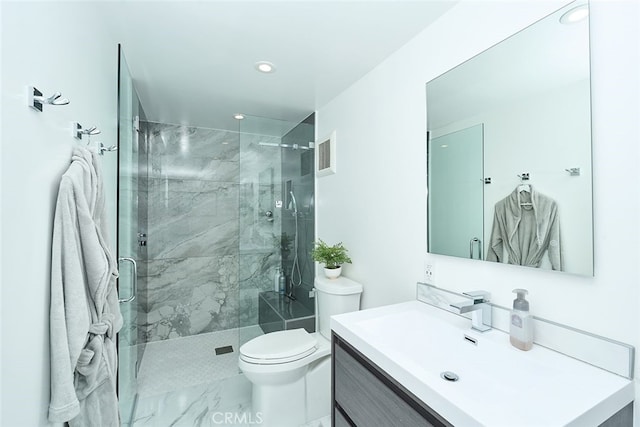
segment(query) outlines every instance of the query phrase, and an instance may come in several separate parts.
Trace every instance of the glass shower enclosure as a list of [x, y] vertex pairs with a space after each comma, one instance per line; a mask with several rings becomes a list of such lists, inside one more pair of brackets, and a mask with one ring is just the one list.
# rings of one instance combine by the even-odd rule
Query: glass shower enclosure
[[[130, 424], [136, 412], [136, 402], [146, 382], [145, 358], [154, 353], [163, 355], [162, 345], [182, 339], [223, 340], [220, 354], [237, 353], [242, 344], [255, 336], [276, 330], [303, 327], [314, 331], [314, 301], [308, 294], [313, 287], [314, 265], [310, 255], [314, 240], [314, 114], [297, 123], [249, 116], [238, 122], [238, 129], [220, 129], [146, 121], [123, 52], [119, 49], [119, 145], [118, 224], [119, 290], [125, 325], [119, 335], [119, 370], [118, 381], [121, 415], [124, 426]], [[288, 296], [275, 291], [275, 278], [278, 268], [286, 277]], [[213, 364], [218, 351], [201, 359]], [[239, 375], [236, 363], [228, 375]], [[212, 381], [203, 376], [198, 381]]]
[[[304, 328], [311, 332], [315, 331], [314, 301], [310, 296], [314, 278], [314, 264], [310, 255], [314, 240], [315, 211], [314, 206], [314, 142], [315, 123], [313, 114], [298, 123], [248, 116], [239, 122], [240, 162], [240, 190], [239, 281], [240, 303], [239, 310], [240, 344], [255, 336], [256, 324], [260, 327], [258, 333], [266, 333], [282, 329]], [[284, 293], [279, 291], [276, 278], [279, 270], [284, 275], [286, 284]]]
[[139, 197], [140, 173], [139, 142], [137, 122], [140, 113], [139, 103], [125, 57], [120, 44], [118, 50], [118, 203], [117, 246], [119, 270], [120, 275], [118, 282], [120, 307], [124, 322], [118, 337], [119, 372], [118, 377], [118, 390], [121, 418], [126, 425], [133, 415], [137, 385], [137, 374], [144, 347], [139, 343], [138, 330], [138, 293], [140, 272], [138, 268], [140, 257], [138, 234], [141, 226]]

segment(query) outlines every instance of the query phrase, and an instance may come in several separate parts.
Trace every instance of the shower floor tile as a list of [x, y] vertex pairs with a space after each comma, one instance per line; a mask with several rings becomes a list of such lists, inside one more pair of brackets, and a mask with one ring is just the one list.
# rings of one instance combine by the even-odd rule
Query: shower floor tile
[[[229, 330], [148, 343], [145, 350], [138, 375], [138, 400], [150, 396], [159, 395], [200, 385], [210, 384], [224, 379], [239, 375], [238, 360], [240, 338], [244, 341], [263, 334], [259, 326], [252, 326], [246, 328]], [[232, 346], [234, 352], [216, 355], [215, 348]]]

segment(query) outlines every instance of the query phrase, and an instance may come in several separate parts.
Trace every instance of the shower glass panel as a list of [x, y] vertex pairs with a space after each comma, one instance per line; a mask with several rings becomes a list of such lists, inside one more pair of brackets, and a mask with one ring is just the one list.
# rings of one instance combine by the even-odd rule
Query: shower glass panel
[[118, 391], [122, 421], [125, 425], [129, 423], [133, 414], [137, 384], [137, 373], [139, 354], [142, 350], [138, 343], [138, 317], [136, 288], [138, 256], [139, 209], [138, 178], [138, 135], [134, 128], [134, 117], [138, 116], [139, 103], [133, 85], [124, 54], [120, 45], [118, 51], [118, 170], [118, 243], [119, 277], [118, 284], [121, 312], [125, 321], [118, 337], [118, 355], [119, 359], [118, 382]]
[[[428, 146], [428, 168], [429, 172], [428, 195], [428, 213], [429, 221], [428, 240], [429, 252], [447, 255], [477, 259], [483, 259], [482, 249], [483, 225], [483, 125], [479, 124], [459, 131], [436, 137], [430, 135]], [[456, 228], [450, 225], [456, 223]]]
[[[314, 269], [310, 254], [314, 239], [314, 149], [314, 116], [312, 115], [298, 123], [248, 116], [239, 122], [240, 155], [239, 228], [239, 341], [240, 345], [257, 335], [278, 330], [304, 327], [311, 332], [315, 330], [314, 311], [314, 300], [309, 297], [309, 292], [313, 287]], [[286, 277], [286, 296], [276, 292], [275, 278], [278, 268]]]
[[[257, 335], [274, 330], [301, 327], [314, 331], [313, 302], [308, 293], [313, 287], [313, 263], [309, 255], [314, 239], [313, 149], [314, 131], [313, 115], [298, 124], [248, 116], [233, 130], [154, 122], [145, 118], [123, 55], [119, 51], [119, 257], [136, 261], [138, 267], [136, 299], [120, 304], [126, 322], [119, 339], [119, 388], [122, 425], [130, 425], [133, 413], [144, 417], [152, 396], [214, 383], [247, 387], [246, 381], [239, 379], [237, 361], [239, 346]], [[125, 300], [133, 294], [133, 261], [120, 262], [120, 297]], [[274, 292], [275, 268], [281, 268], [288, 279], [290, 298]]]

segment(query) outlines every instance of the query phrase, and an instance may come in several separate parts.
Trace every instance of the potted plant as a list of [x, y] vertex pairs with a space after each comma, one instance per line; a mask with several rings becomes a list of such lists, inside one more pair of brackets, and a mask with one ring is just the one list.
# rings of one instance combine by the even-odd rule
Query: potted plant
[[316, 243], [311, 253], [313, 260], [324, 264], [324, 271], [327, 278], [334, 279], [340, 276], [342, 264], [352, 262], [347, 253], [347, 249], [343, 246], [341, 242], [334, 245], [330, 246], [320, 239]]

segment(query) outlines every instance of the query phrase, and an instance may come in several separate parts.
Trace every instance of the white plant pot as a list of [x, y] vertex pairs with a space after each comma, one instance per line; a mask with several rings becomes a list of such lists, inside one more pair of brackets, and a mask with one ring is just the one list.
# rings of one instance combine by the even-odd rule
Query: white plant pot
[[341, 274], [342, 267], [340, 266], [337, 268], [330, 269], [328, 268], [324, 268], [324, 272], [326, 277], [330, 279], [334, 279], [338, 278]]

